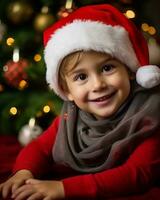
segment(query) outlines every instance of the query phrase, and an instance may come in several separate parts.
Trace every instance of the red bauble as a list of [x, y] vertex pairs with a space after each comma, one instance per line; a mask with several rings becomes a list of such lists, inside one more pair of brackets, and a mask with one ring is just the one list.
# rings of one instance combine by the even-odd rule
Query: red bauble
[[5, 66], [4, 67], [4, 77], [6, 81], [9, 85], [17, 88], [18, 87], [21, 80], [27, 80], [27, 74], [25, 70], [29, 65], [28, 61], [25, 59], [21, 59], [17, 62], [15, 62], [12, 60], [7, 62]]

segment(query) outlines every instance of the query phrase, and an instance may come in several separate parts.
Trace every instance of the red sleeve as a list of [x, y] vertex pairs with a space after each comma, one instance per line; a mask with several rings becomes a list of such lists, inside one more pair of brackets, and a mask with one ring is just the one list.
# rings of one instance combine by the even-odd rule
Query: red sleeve
[[46, 172], [47, 164], [49, 165], [49, 162], [50, 164], [52, 158], [51, 153], [52, 153], [52, 149], [55, 139], [56, 136], [59, 123], [59, 117], [57, 117], [53, 122], [49, 128], [36, 139], [29, 144], [25, 147], [22, 150], [18, 156], [15, 163], [13, 170], [13, 172], [15, 172], [22, 169], [26, 169], [31, 171], [36, 177]]
[[125, 196], [128, 194], [132, 194], [136, 193], [141, 192], [148, 189], [156, 179], [160, 178], [160, 138], [160, 134], [156, 134], [149, 138], [136, 148], [127, 161], [122, 165], [118, 167], [104, 171], [99, 173], [83, 175], [73, 177], [64, 179], [63, 181], [65, 193], [67, 199], [88, 199], [94, 199], [97, 197], [118, 197]]

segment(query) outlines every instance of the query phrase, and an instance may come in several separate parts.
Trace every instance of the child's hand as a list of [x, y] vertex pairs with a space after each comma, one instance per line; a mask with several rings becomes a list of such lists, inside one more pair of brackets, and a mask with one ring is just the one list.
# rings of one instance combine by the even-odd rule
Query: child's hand
[[31, 200], [36, 200], [41, 199], [48, 200], [63, 199], [64, 197], [64, 192], [63, 183], [60, 181], [43, 181], [35, 179], [30, 179], [26, 181], [26, 184], [17, 189], [13, 194], [12, 197], [13, 198], [16, 200], [20, 200], [24, 199]]
[[21, 170], [17, 172], [14, 175], [6, 181], [4, 183], [0, 184], [0, 192], [1, 196], [5, 199], [6, 198], [18, 188], [24, 184], [27, 179], [33, 178], [33, 177], [32, 173], [28, 170]]

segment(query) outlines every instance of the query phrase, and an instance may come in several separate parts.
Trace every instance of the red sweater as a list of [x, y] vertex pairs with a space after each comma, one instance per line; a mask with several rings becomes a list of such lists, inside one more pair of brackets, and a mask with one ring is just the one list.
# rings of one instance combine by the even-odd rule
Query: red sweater
[[125, 196], [129, 194], [135, 194], [146, 190], [151, 187], [154, 182], [160, 178], [160, 130], [151, 137], [145, 140], [142, 144], [138, 146], [126, 161], [120, 166], [107, 170], [98, 173], [90, 174], [79, 174], [73, 171], [72, 175], [68, 169], [64, 167], [62, 171], [58, 165], [56, 168], [56, 164], [52, 159], [52, 149], [54, 144], [57, 131], [59, 124], [59, 117], [57, 117], [49, 128], [38, 138], [32, 142], [26, 147], [22, 150], [17, 158], [14, 168], [14, 172], [21, 169], [26, 169], [31, 170], [35, 177], [39, 177], [49, 171], [51, 165], [55, 166], [54, 167], [53, 172], [57, 177], [58, 170], [60, 172], [59, 177], [63, 181], [66, 199], [93, 199], [100, 198], [104, 199], [110, 197], [118, 197]]

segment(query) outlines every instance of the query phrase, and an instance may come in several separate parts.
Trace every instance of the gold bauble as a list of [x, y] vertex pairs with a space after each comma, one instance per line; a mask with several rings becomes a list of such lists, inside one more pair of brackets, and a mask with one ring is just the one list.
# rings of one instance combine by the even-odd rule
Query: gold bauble
[[15, 24], [18, 24], [28, 20], [31, 16], [33, 12], [33, 10], [31, 6], [26, 2], [17, 1], [10, 3], [7, 10], [7, 15], [10, 21], [11, 21]]
[[48, 13], [41, 13], [37, 15], [34, 21], [34, 27], [36, 31], [42, 32], [55, 21], [55, 19], [53, 15]]

